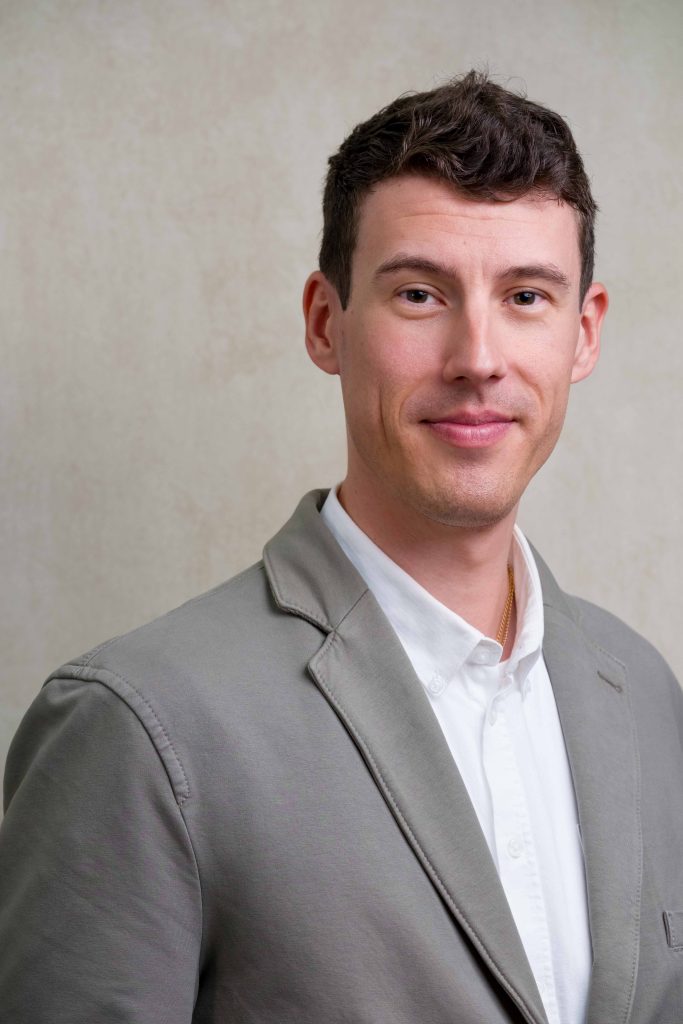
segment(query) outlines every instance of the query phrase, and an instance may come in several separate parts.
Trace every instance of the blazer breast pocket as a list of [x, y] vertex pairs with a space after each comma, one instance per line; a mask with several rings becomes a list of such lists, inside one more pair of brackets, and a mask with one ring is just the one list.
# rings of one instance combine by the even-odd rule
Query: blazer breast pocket
[[665, 928], [668, 944], [672, 949], [676, 950], [683, 951], [683, 911], [665, 911], [663, 915]]

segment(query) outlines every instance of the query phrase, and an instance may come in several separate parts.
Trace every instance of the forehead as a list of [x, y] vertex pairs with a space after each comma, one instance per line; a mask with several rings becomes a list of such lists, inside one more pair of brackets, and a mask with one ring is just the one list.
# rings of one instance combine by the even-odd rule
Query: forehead
[[363, 199], [360, 210], [354, 266], [372, 264], [385, 259], [396, 251], [409, 251], [419, 256], [436, 255], [463, 262], [493, 264], [510, 261], [522, 263], [552, 261], [573, 278], [580, 273], [580, 257], [578, 239], [578, 216], [572, 207], [555, 199], [532, 194], [510, 201], [474, 200], [465, 196], [446, 181], [417, 175], [405, 175], [382, 182]]

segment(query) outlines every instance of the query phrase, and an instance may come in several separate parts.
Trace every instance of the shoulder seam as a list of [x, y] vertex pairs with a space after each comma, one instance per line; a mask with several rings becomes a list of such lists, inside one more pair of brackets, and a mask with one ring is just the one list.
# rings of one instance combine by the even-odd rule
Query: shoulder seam
[[67, 664], [49, 678], [72, 678], [103, 685], [127, 705], [146, 731], [165, 769], [177, 803], [181, 807], [192, 796], [187, 775], [169, 733], [156, 710], [147, 697], [142, 694], [136, 686], [127, 679], [111, 669], [94, 667], [88, 663], [84, 664]]

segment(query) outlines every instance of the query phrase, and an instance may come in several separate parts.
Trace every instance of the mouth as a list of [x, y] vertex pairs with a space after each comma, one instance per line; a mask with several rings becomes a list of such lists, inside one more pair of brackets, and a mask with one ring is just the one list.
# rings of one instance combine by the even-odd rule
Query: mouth
[[507, 435], [515, 421], [510, 415], [493, 410], [462, 410], [432, 419], [425, 419], [421, 421], [440, 439], [453, 446], [461, 448], [483, 448], [493, 446]]

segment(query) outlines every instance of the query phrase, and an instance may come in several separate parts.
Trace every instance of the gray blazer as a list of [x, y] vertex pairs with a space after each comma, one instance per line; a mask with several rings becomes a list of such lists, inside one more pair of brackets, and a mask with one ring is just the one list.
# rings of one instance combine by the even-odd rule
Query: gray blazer
[[[422, 1024], [540, 1024], [547, 1018], [477, 818], [429, 703], [395, 635], [366, 586], [334, 541], [317, 512], [324, 493], [309, 494], [280, 533], [266, 546], [263, 562], [179, 609], [62, 667], [49, 679], [20, 726], [10, 751], [5, 780], [6, 817], [0, 830], [0, 1020], [5, 1024]], [[576, 790], [586, 865], [594, 961], [588, 1024], [681, 1024], [683, 1016], [683, 696], [669, 670], [652, 647], [608, 613], [563, 594], [539, 559], [547, 619], [544, 652], [559, 709]]]

